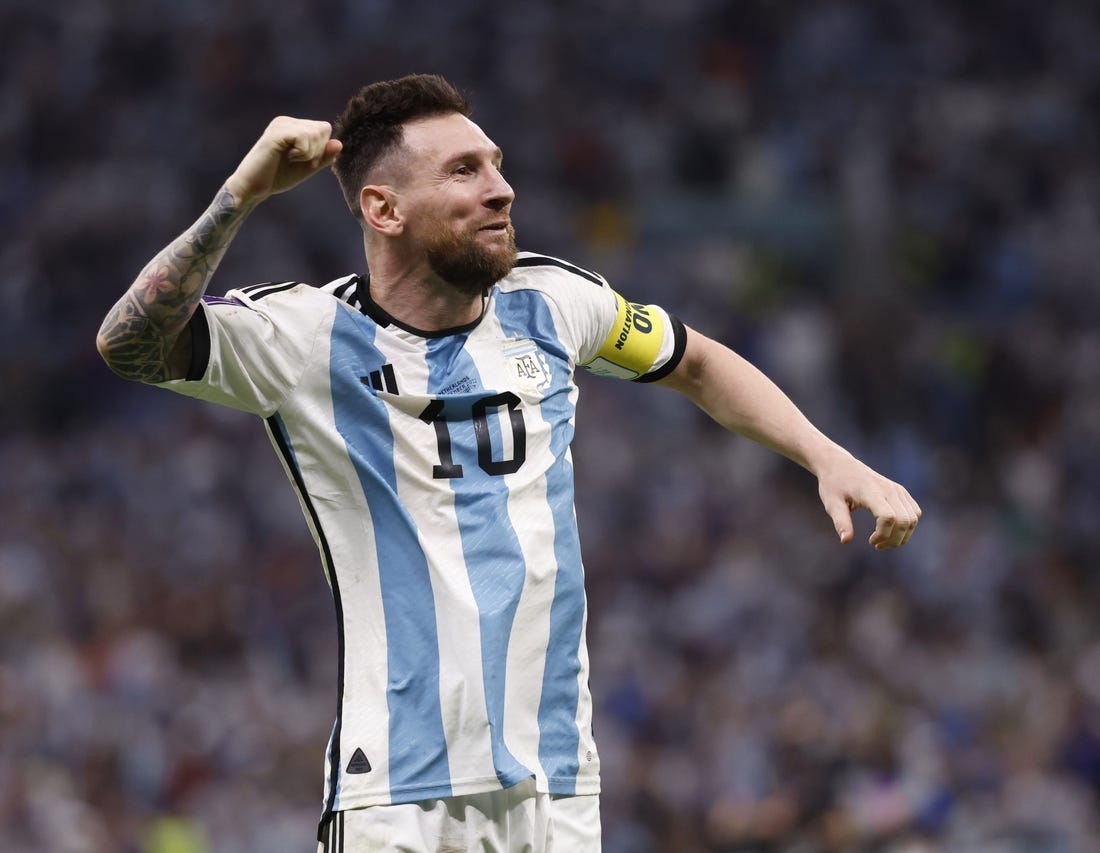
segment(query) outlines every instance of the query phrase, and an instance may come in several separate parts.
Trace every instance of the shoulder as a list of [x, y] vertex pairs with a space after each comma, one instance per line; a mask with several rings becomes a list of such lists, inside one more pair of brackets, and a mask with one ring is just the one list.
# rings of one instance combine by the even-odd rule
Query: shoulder
[[264, 313], [278, 313], [283, 310], [302, 311], [331, 309], [338, 301], [347, 304], [355, 297], [358, 275], [348, 275], [320, 287], [297, 281], [271, 281], [236, 288], [227, 292], [224, 297], [206, 297], [207, 301], [214, 304], [227, 303], [242, 305]]
[[329, 300], [334, 298], [346, 301], [349, 292], [354, 292], [358, 279], [357, 275], [349, 274], [321, 286], [316, 286], [295, 280], [270, 281], [241, 287], [228, 292], [227, 297], [245, 296], [249, 302], [258, 302], [271, 299], [306, 299]]
[[342, 302], [354, 308], [360, 309], [359, 292], [360, 276], [356, 274], [349, 274], [336, 279], [320, 287], [314, 289], [319, 293]]
[[319, 329], [332, 322], [340, 308], [355, 311], [335, 291], [343, 278], [321, 288], [297, 281], [271, 281], [231, 289], [222, 296], [203, 296], [203, 319], [211, 330], [217, 329], [233, 338], [253, 336], [269, 336], [277, 331], [284, 339], [311, 339]]
[[598, 274], [565, 260], [547, 255], [530, 252], [520, 252], [512, 271], [498, 283], [499, 290], [506, 292], [521, 290], [539, 290], [553, 295], [553, 291], [567, 289], [571, 286], [601, 290], [609, 287], [604, 278]]

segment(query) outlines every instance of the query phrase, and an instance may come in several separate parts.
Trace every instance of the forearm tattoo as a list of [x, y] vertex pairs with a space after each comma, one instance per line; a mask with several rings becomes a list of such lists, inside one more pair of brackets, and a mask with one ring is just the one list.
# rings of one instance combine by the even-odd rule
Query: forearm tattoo
[[211, 205], [198, 221], [151, 260], [129, 289], [108, 314], [99, 331], [100, 349], [111, 368], [124, 378], [147, 382], [159, 382], [172, 378], [169, 358], [178, 336], [190, 320], [217, 266], [249, 210], [240, 206], [229, 191], [223, 188]]

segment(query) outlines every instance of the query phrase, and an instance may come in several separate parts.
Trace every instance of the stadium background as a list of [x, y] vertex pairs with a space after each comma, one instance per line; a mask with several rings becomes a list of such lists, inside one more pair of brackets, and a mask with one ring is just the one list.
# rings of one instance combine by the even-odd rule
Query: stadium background
[[[474, 96], [475, 117], [504, 148], [521, 245], [594, 267], [635, 300], [656, 301], [760, 363], [827, 432], [912, 490], [926, 512], [915, 540], [896, 554], [837, 545], [808, 474], [718, 430], [672, 393], [585, 377], [575, 455], [589, 588], [597, 734], [605, 767], [604, 820], [607, 853], [869, 850], [1069, 851], [1095, 849], [1100, 778], [1100, 642], [1096, 561], [1100, 536], [1100, 210], [1100, 18], [1086, 3], [643, 0], [540, 2], [97, 0], [57, 3], [5, 0], [0, 5], [0, 388], [0, 845], [5, 851], [286, 852], [309, 850], [319, 805], [322, 753], [335, 705], [334, 618], [317, 557], [273, 453], [253, 420], [116, 380], [93, 351], [98, 321], [151, 254], [194, 219], [273, 114], [331, 118], [362, 82], [417, 70], [442, 71]], [[239, 236], [211, 290], [273, 278], [322, 282], [363, 266], [357, 233], [328, 174], [262, 207]]]

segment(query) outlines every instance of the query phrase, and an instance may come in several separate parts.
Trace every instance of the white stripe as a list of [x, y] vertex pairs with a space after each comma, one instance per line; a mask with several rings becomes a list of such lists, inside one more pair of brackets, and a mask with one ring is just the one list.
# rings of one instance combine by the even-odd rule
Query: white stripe
[[[376, 562], [361, 555], [374, 553], [375, 545], [373, 520], [357, 474], [343, 447], [326, 452], [324, 443], [337, 434], [331, 394], [324, 396], [318, 394], [303, 402], [311, 411], [287, 413], [284, 421], [322, 423], [322, 428], [305, 437], [299, 436], [294, 449], [315, 510], [326, 535], [337, 577], [344, 617], [345, 661], [341, 739], [339, 746], [340, 780], [336, 803], [338, 809], [347, 778], [343, 771], [356, 747], [364, 749], [372, 765], [371, 773], [359, 778], [368, 779], [373, 787], [389, 790], [389, 714], [386, 698], [386, 673], [373, 671], [354, 656], [357, 649], [386, 649], [385, 622]], [[303, 377], [303, 382], [319, 387], [328, 386], [329, 352], [318, 352], [309, 369], [322, 375]], [[319, 351], [329, 348], [330, 335], [319, 333], [316, 345]], [[363, 733], [370, 733], [370, 743], [362, 742]], [[326, 799], [330, 770], [326, 765]], [[345, 567], [355, 567], [355, 571], [340, 571]], [[353, 710], [354, 717], [349, 719], [348, 709]], [[316, 486], [323, 482], [327, 491]]]

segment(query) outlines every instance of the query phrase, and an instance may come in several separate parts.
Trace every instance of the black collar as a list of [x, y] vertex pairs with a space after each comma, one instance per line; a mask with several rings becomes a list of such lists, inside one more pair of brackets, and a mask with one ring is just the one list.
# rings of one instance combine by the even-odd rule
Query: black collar
[[440, 330], [430, 331], [419, 329], [396, 319], [377, 304], [370, 295], [369, 274], [357, 276], [356, 290], [361, 312], [372, 319], [381, 326], [391, 325], [421, 337], [428, 338], [440, 338], [468, 332], [477, 327], [484, 317], [488, 301], [487, 295], [483, 297], [482, 310], [478, 317], [471, 322], [463, 325]]

